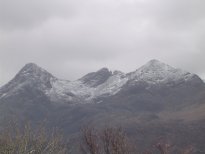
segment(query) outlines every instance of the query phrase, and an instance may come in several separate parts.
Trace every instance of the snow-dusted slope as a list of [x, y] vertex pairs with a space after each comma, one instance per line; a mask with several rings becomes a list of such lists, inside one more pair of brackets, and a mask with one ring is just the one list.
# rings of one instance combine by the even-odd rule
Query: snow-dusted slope
[[[80, 79], [72, 82], [63, 80], [55, 80], [51, 81], [52, 88], [46, 91], [46, 94], [53, 100], [60, 99], [60, 98], [66, 101], [72, 101], [74, 98], [86, 102], [91, 100], [94, 98], [104, 95], [113, 95], [120, 91], [121, 87], [128, 81], [128, 79], [124, 73], [117, 71], [115, 71], [106, 81], [99, 85], [94, 87], [92, 83], [88, 84], [83, 81]], [[93, 81], [96, 83], [96, 80]]]
[[107, 81], [100, 85], [95, 89], [93, 97], [95, 97], [107, 94], [108, 95], [113, 95], [120, 91], [123, 85], [125, 85], [128, 80], [127, 76], [123, 73], [119, 71], [114, 71], [112, 76], [110, 78], [109, 77]]
[[61, 80], [56, 78], [45, 70], [32, 63], [25, 65], [21, 71], [17, 74], [13, 80], [12, 80], [6, 85], [0, 89], [0, 98], [15, 94], [19, 92], [19, 90], [25, 89], [29, 87], [37, 89], [46, 95], [52, 102], [73, 103], [83, 103], [92, 102], [93, 99], [104, 96], [108, 96], [117, 94], [127, 83], [145, 82], [148, 84], [158, 84], [162, 83], [164, 84], [172, 82], [172, 83], [182, 81], [186, 82], [197, 76], [179, 69], [176, 69], [168, 65], [156, 60], [151, 60], [146, 64], [141, 67], [134, 72], [129, 73], [125, 74], [119, 71], [110, 72], [106, 67], [96, 72], [90, 73], [78, 80], [74, 81]]
[[18, 94], [21, 91], [26, 91], [27, 88], [33, 88], [38, 90], [45, 94], [51, 101], [56, 102], [60, 102], [64, 103], [68, 102], [75, 103], [82, 103], [91, 102], [92, 99], [98, 97], [102, 95], [112, 95], [116, 94], [125, 83], [128, 80], [123, 72], [116, 71], [113, 73], [106, 68], [100, 69], [99, 71], [91, 73], [78, 80], [74, 81], [70, 81], [58, 79], [48, 72], [35, 64], [29, 63], [24, 66], [14, 78], [10, 82], [0, 89], [0, 98], [3, 98]]
[[50, 80], [58, 80], [54, 76], [45, 70], [39, 67], [36, 64], [32, 63], [28, 63], [30, 64], [26, 64], [12, 80], [0, 89], [0, 97], [6, 97], [17, 94], [18, 93], [21, 91], [25, 90], [29, 87], [35, 88], [41, 91], [45, 91], [51, 88]]
[[150, 84], [167, 83], [172, 82], [176, 82], [180, 80], [188, 81], [188, 80], [192, 79], [195, 75], [188, 72], [184, 71], [183, 70], [174, 68], [168, 65], [157, 60], [151, 60], [146, 64], [141, 67], [134, 72], [133, 73], [129, 73], [128, 77], [136, 82], [139, 81], [144, 81]]
[[100, 69], [99, 71], [91, 73], [78, 80], [70, 82], [71, 81], [57, 80], [51, 81], [52, 88], [46, 92], [49, 97], [53, 100], [63, 98], [63, 100], [71, 101], [77, 98], [78, 101], [81, 100], [81, 102], [86, 102], [98, 97], [103, 96], [113, 95], [117, 94], [128, 81], [133, 82], [139, 82], [143, 81], [149, 84], [155, 84], [175, 82], [183, 81], [187, 81], [193, 78], [195, 75], [179, 69], [176, 69], [168, 65], [156, 60], [151, 60], [146, 64], [141, 67], [134, 72], [126, 74], [119, 71], [114, 71], [113, 73], [106, 68]]
[[64, 80], [52, 80], [51, 82], [52, 88], [47, 90], [46, 93], [47, 96], [53, 101], [64, 102], [83, 103], [85, 102], [87, 98], [91, 97], [91, 93], [93, 88], [91, 88], [85, 85], [80, 81], [72, 81], [72, 82]]

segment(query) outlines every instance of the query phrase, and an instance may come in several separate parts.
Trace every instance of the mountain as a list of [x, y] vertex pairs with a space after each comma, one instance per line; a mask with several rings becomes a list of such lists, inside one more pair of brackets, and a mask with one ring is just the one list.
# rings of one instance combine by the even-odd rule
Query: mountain
[[53, 80], [57, 79], [45, 70], [39, 67], [35, 64], [31, 63], [28, 64], [27, 63], [11, 81], [0, 89], [0, 94], [4, 95], [1, 97], [7, 97], [11, 95], [13, 95], [19, 92], [23, 87], [36, 88], [43, 91], [44, 90], [51, 88], [51, 84], [50, 81]]
[[[168, 65], [163, 63], [156, 60], [152, 60], [135, 71], [131, 73], [127, 74], [129, 79], [127, 83], [123, 87], [119, 94], [120, 99], [123, 98], [125, 102], [131, 103], [132, 101], [134, 105], [139, 104], [145, 106], [145, 105], [152, 110], [155, 108], [159, 109], [161, 108], [170, 110], [173, 109], [177, 109], [182, 108], [187, 105], [195, 104], [197, 102], [193, 102], [193, 98], [201, 99], [201, 94], [204, 90], [204, 83], [197, 75], [184, 71], [180, 69], [176, 69]], [[115, 96], [115, 98], [117, 97], [119, 96]], [[142, 110], [142, 108], [139, 109]]]
[[[120, 71], [111, 71], [107, 68], [103, 68], [95, 72], [90, 73], [75, 81], [63, 80], [59, 79], [35, 64], [31, 63], [25, 65], [10, 82], [0, 88], [0, 125], [3, 126], [11, 119], [16, 119], [22, 123], [27, 120], [31, 121], [34, 125], [46, 118], [48, 127], [57, 126], [64, 130], [68, 136], [75, 136], [83, 125], [91, 124], [101, 128], [104, 125], [121, 125], [128, 131], [131, 136], [137, 136], [140, 141], [145, 145], [153, 143], [156, 138], [160, 136], [169, 137], [180, 145], [195, 143], [199, 145], [197, 149], [203, 149], [203, 145], [205, 136], [203, 134], [205, 126], [205, 115], [204, 111], [205, 107], [205, 83], [195, 74], [190, 73], [180, 69], [175, 68], [157, 60], [152, 60], [141, 67], [130, 73], [124, 73]], [[182, 140], [189, 135], [189, 140]], [[142, 128], [145, 133], [141, 133]]]
[[10, 82], [0, 89], [0, 97], [3, 98], [8, 97], [26, 89], [35, 89], [44, 94], [51, 102], [60, 103], [68, 103], [70, 104], [75, 103], [94, 102], [91, 100], [104, 96], [112, 96], [118, 93], [123, 89], [134, 87], [140, 87], [136, 85], [143, 84], [143, 87], [147, 89], [155, 87], [163, 86], [170, 87], [188, 84], [194, 84], [189, 86], [194, 86], [203, 85], [202, 81], [197, 75], [189, 73], [179, 69], [176, 69], [159, 61], [155, 60], [151, 60], [146, 64], [135, 71], [127, 74], [119, 71], [110, 72], [107, 68], [103, 68], [96, 72], [90, 73], [79, 79], [75, 81], [71, 81], [63, 80], [58, 79], [51, 74], [46, 71], [35, 64], [31, 63], [25, 65], [15, 77]]
[[176, 69], [168, 65], [156, 60], [151, 60], [146, 64], [139, 68], [139, 69], [132, 73], [130, 73], [131, 78], [134, 78], [136, 82], [137, 81], [145, 81], [151, 84], [164, 83], [168, 84], [171, 82], [179, 82], [183, 80], [186, 81], [191, 80], [194, 76], [197, 77], [197, 76], [188, 72], [178, 69]]

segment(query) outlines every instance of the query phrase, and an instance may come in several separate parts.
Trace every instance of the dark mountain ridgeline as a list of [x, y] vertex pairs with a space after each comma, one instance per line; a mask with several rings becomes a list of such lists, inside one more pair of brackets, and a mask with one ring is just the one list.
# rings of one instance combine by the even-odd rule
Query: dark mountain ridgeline
[[28, 120], [35, 124], [47, 118], [47, 126], [57, 126], [63, 129], [68, 136], [74, 136], [78, 133], [80, 128], [85, 125], [90, 124], [100, 127], [106, 125], [123, 126], [131, 136], [135, 136], [145, 146], [151, 145], [160, 136], [167, 137], [171, 140], [175, 141], [177, 145], [195, 144], [198, 149], [204, 150], [202, 145], [205, 141], [203, 134], [205, 127], [204, 121], [205, 119], [205, 112], [202, 111], [205, 109], [205, 84], [197, 75], [175, 68], [156, 60], [152, 60], [135, 71], [127, 74], [117, 71], [112, 72], [105, 68], [93, 73], [89, 73], [80, 79], [75, 81], [71, 81], [61, 80], [55, 77], [47, 71], [32, 63], [25, 65], [15, 77], [7, 84], [0, 89], [0, 122], [3, 127], [8, 120], [15, 118], [21, 122]]

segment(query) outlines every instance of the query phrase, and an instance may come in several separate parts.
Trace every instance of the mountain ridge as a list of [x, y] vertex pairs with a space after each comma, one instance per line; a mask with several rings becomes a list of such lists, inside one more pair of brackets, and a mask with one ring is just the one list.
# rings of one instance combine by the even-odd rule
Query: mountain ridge
[[29, 63], [24, 66], [11, 81], [0, 89], [0, 98], [2, 95], [6, 96], [6, 91], [12, 91], [12, 94], [17, 87], [26, 85], [30, 85], [39, 89], [46, 95], [48, 96], [51, 101], [61, 101], [65, 103], [70, 102], [89, 102], [93, 102], [92, 100], [105, 95], [114, 95], [118, 93], [126, 84], [137, 84], [143, 82], [150, 85], [163, 84], [168, 84], [172, 83], [178, 84], [182, 82], [187, 82], [192, 79], [199, 83], [203, 81], [196, 75], [179, 69], [176, 69], [164, 63], [154, 59], [150, 61], [136, 70], [136, 71], [125, 74], [125, 73], [118, 71], [111, 71], [107, 68], [103, 68], [95, 72], [89, 73], [81, 78], [75, 81], [61, 80], [55, 77], [44, 69], [33, 63]]
[[130, 135], [130, 137], [135, 137], [142, 142], [142, 147], [148, 143], [154, 143], [159, 136], [174, 139], [174, 143], [181, 145], [196, 143], [199, 150], [203, 149], [205, 140], [204, 133], [205, 123], [205, 115], [204, 111], [205, 107], [205, 84], [197, 75], [178, 69], [172, 67], [159, 61], [152, 60], [134, 71], [129, 73], [125, 73], [118, 71], [111, 71], [106, 68], [101, 69], [95, 72], [89, 73], [80, 79], [73, 81], [59, 79], [37, 65], [32, 63], [25, 65], [13, 79], [0, 89], [0, 128], [6, 125], [8, 121], [15, 119], [22, 125], [27, 121], [31, 122], [34, 126], [39, 124], [44, 118], [48, 127], [58, 127], [64, 131], [67, 136], [77, 136], [83, 126], [91, 125], [101, 128], [105, 125], [116, 126], [123, 126]]

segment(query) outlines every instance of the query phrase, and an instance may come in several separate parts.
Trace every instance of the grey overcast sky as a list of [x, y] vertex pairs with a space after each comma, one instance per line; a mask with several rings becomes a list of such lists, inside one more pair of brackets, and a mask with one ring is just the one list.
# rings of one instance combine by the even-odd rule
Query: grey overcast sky
[[91, 71], [95, 71], [103, 67], [107, 67], [113, 70], [117, 69], [126, 72], [133, 71], [151, 59], [158, 59], [175, 67], [181, 68], [199, 75], [205, 79], [205, 0], [0, 0], [0, 85], [4, 84], [8, 81], [28, 62], [33, 62], [46, 69], [57, 77], [65, 79], [74, 80]]

